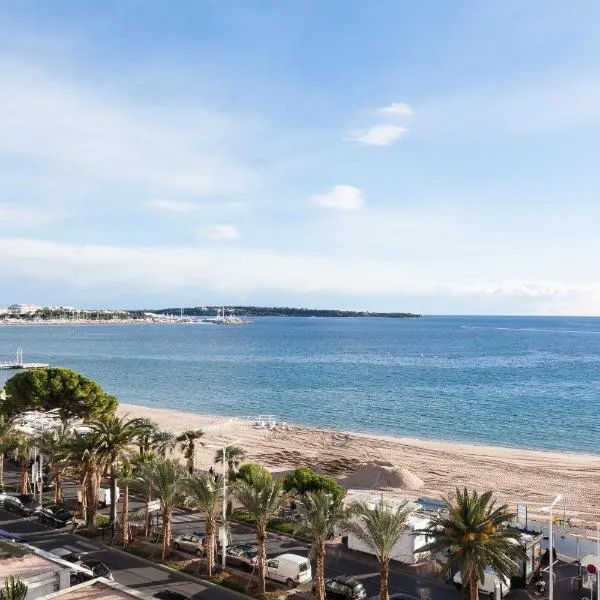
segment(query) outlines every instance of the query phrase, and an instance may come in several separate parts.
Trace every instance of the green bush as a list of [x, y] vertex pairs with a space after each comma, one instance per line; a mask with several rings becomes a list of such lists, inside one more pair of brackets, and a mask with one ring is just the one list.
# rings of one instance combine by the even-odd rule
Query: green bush
[[323, 490], [329, 493], [335, 501], [339, 501], [343, 499], [346, 493], [344, 488], [337, 483], [332, 477], [324, 475], [320, 475], [308, 467], [300, 467], [285, 475], [283, 479], [283, 488], [287, 493], [292, 492], [301, 495], [306, 493]]
[[271, 473], [266, 469], [260, 465], [256, 463], [247, 463], [240, 466], [236, 475], [236, 479], [247, 482], [250, 485], [257, 474], [263, 475], [268, 478], [272, 478]]
[[293, 535], [295, 530], [294, 528], [294, 524], [290, 522], [284, 521], [269, 521], [267, 528], [276, 531], [288, 534]]

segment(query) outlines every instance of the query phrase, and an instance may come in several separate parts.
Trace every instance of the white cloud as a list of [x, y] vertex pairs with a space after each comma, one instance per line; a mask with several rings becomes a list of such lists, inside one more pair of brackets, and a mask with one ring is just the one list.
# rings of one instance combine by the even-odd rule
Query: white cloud
[[235, 226], [231, 225], [213, 225], [203, 229], [200, 232], [202, 237], [216, 241], [221, 241], [233, 239], [239, 237], [239, 232]]
[[372, 146], [388, 146], [405, 135], [406, 129], [400, 126], [391, 124], [379, 124], [371, 127], [365, 130], [356, 131], [351, 134], [349, 138], [351, 141], [355, 141]]
[[354, 211], [362, 209], [364, 205], [363, 191], [358, 188], [348, 185], [337, 185], [332, 188], [330, 192], [326, 194], [318, 194], [311, 196], [310, 200], [315, 204], [323, 207], [346, 211]]
[[[54, 203], [64, 202], [71, 189], [71, 181], [84, 182], [87, 189], [111, 191], [102, 195], [108, 204], [115, 195], [112, 190], [134, 187], [137, 194], [156, 193], [162, 197], [195, 196], [237, 193], [255, 189], [260, 182], [257, 173], [246, 165], [232, 150], [246, 133], [245, 125], [224, 114], [173, 101], [162, 108], [99, 91], [90, 83], [62, 77], [24, 62], [0, 59], [0, 79], [2, 86], [0, 97], [0, 153], [28, 166], [34, 179], [49, 178], [55, 173], [61, 174], [66, 183], [59, 189], [53, 187], [45, 193]], [[82, 196], [71, 195], [74, 202], [81, 202]]]
[[192, 212], [199, 210], [203, 207], [196, 203], [171, 200], [153, 200], [149, 202], [151, 207], [157, 210], [169, 212], [185, 213]]
[[408, 104], [401, 102], [395, 102], [388, 105], [377, 109], [376, 113], [386, 116], [410, 116], [414, 114], [413, 110]]
[[58, 283], [62, 288], [99, 290], [114, 286], [140, 297], [146, 292], [162, 292], [165, 288], [184, 289], [191, 293], [205, 294], [209, 291], [236, 294], [262, 293], [266, 290], [294, 294], [316, 293], [421, 295], [425, 297], [448, 298], [455, 296], [484, 299], [499, 298], [505, 303], [520, 300], [522, 307], [544, 307], [544, 312], [555, 313], [568, 305], [572, 314], [596, 311], [600, 298], [600, 282], [573, 283], [557, 281], [479, 280], [467, 281], [395, 258], [375, 259], [346, 255], [335, 259], [312, 253], [279, 252], [232, 246], [202, 248], [194, 247], [150, 247], [134, 248], [122, 246], [59, 243], [23, 238], [0, 239], [0, 254], [12, 258], [0, 264], [0, 277], [7, 279], [15, 277], [34, 279], [42, 284]]
[[53, 220], [51, 216], [43, 212], [37, 210], [17, 207], [10, 205], [4, 204], [0, 206], [0, 228], [5, 227], [17, 228], [18, 227], [40, 227], [48, 224]]

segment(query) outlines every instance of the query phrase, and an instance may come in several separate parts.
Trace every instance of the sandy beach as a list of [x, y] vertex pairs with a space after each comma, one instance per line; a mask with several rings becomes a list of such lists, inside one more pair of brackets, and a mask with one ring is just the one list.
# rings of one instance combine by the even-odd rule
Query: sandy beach
[[[407, 470], [424, 482], [419, 489], [387, 488], [384, 492], [409, 499], [425, 496], [438, 497], [453, 491], [458, 485], [483, 491], [490, 489], [495, 491], [499, 500], [507, 503], [516, 511], [516, 504], [527, 505], [530, 517], [538, 513], [554, 493], [562, 493], [565, 497], [558, 514], [576, 519], [575, 523], [590, 525], [600, 518], [600, 455], [562, 453], [434, 441], [346, 432], [299, 426], [290, 423], [270, 429], [255, 426], [256, 417], [247, 419], [210, 416], [131, 405], [120, 405], [119, 414], [151, 418], [163, 429], [179, 432], [185, 429], [205, 429], [204, 441], [207, 446], [235, 440], [247, 451], [249, 459], [277, 472], [305, 465], [342, 479], [353, 473], [365, 463], [376, 461]], [[207, 468], [213, 464], [215, 448], [198, 447], [196, 468]]]

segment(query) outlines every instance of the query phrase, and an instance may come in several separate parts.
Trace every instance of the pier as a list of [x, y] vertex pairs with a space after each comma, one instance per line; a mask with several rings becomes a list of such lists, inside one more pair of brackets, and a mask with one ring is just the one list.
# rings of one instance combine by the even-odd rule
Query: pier
[[0, 370], [23, 369], [41, 368], [45, 368], [49, 367], [49, 364], [43, 363], [25, 363], [23, 360], [23, 353], [21, 348], [18, 348], [16, 354], [16, 361], [12, 362], [8, 362], [0, 363]]

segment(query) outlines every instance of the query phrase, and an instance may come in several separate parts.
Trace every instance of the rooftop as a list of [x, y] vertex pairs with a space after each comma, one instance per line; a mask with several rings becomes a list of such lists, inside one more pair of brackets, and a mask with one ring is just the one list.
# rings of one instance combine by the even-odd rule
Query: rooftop
[[57, 598], [64, 600], [130, 600], [133, 598], [147, 598], [147, 596], [114, 582], [102, 578], [98, 578], [46, 596], [46, 600]]

